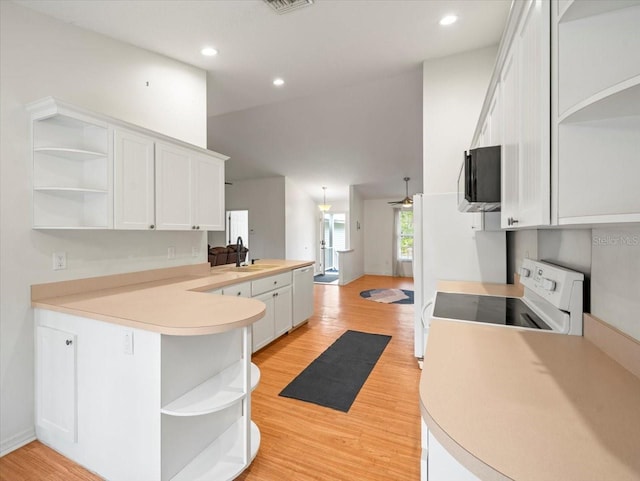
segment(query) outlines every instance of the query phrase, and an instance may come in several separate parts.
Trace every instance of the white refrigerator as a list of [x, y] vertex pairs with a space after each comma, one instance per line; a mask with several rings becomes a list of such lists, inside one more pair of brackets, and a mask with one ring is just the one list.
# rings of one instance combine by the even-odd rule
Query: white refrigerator
[[482, 214], [464, 213], [457, 211], [457, 192], [439, 194], [415, 194], [413, 208], [414, 216], [414, 250], [413, 261], [415, 313], [414, 322], [414, 354], [419, 359], [423, 357], [428, 333], [428, 321], [431, 315], [438, 280], [460, 280], [506, 283], [506, 233], [502, 231], [493, 231], [479, 230], [478, 217]]

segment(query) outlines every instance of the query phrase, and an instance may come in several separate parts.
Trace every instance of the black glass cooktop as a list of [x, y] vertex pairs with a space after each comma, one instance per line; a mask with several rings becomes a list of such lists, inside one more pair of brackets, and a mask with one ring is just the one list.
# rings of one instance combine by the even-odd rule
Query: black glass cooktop
[[550, 330], [549, 326], [523, 302], [517, 298], [438, 292], [437, 291], [433, 315], [434, 317], [472, 321], [511, 326]]

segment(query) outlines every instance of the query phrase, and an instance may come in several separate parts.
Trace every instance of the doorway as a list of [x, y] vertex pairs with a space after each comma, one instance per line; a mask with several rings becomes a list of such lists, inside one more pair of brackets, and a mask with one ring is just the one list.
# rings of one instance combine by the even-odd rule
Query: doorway
[[336, 213], [324, 212], [321, 220], [320, 233], [321, 231], [320, 249], [318, 262], [320, 266], [322, 274], [337, 274], [339, 270], [338, 251], [346, 249], [346, 213]]
[[236, 243], [238, 237], [242, 237], [244, 247], [249, 248], [249, 235], [248, 214], [248, 210], [231, 210], [226, 212], [226, 237], [227, 245], [234, 244]]

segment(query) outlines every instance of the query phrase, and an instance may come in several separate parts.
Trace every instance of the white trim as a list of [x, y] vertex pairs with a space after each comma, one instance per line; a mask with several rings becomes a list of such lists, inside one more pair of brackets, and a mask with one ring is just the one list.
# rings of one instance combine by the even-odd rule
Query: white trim
[[35, 432], [35, 428], [30, 428], [18, 433], [11, 437], [0, 442], [0, 458], [11, 452], [18, 449], [31, 442], [37, 439]]

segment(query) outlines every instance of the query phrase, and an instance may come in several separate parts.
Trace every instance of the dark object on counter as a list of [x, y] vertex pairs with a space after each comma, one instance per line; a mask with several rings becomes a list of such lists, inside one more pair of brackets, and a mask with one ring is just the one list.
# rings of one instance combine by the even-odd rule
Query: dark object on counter
[[[232, 244], [226, 247], [219, 246], [215, 247], [209, 246], [208, 253], [208, 260], [212, 267], [215, 266], [229, 264], [235, 264], [238, 257], [238, 253], [236, 244]], [[245, 262], [248, 250], [246, 247], [243, 247], [240, 253], [240, 262]]]

